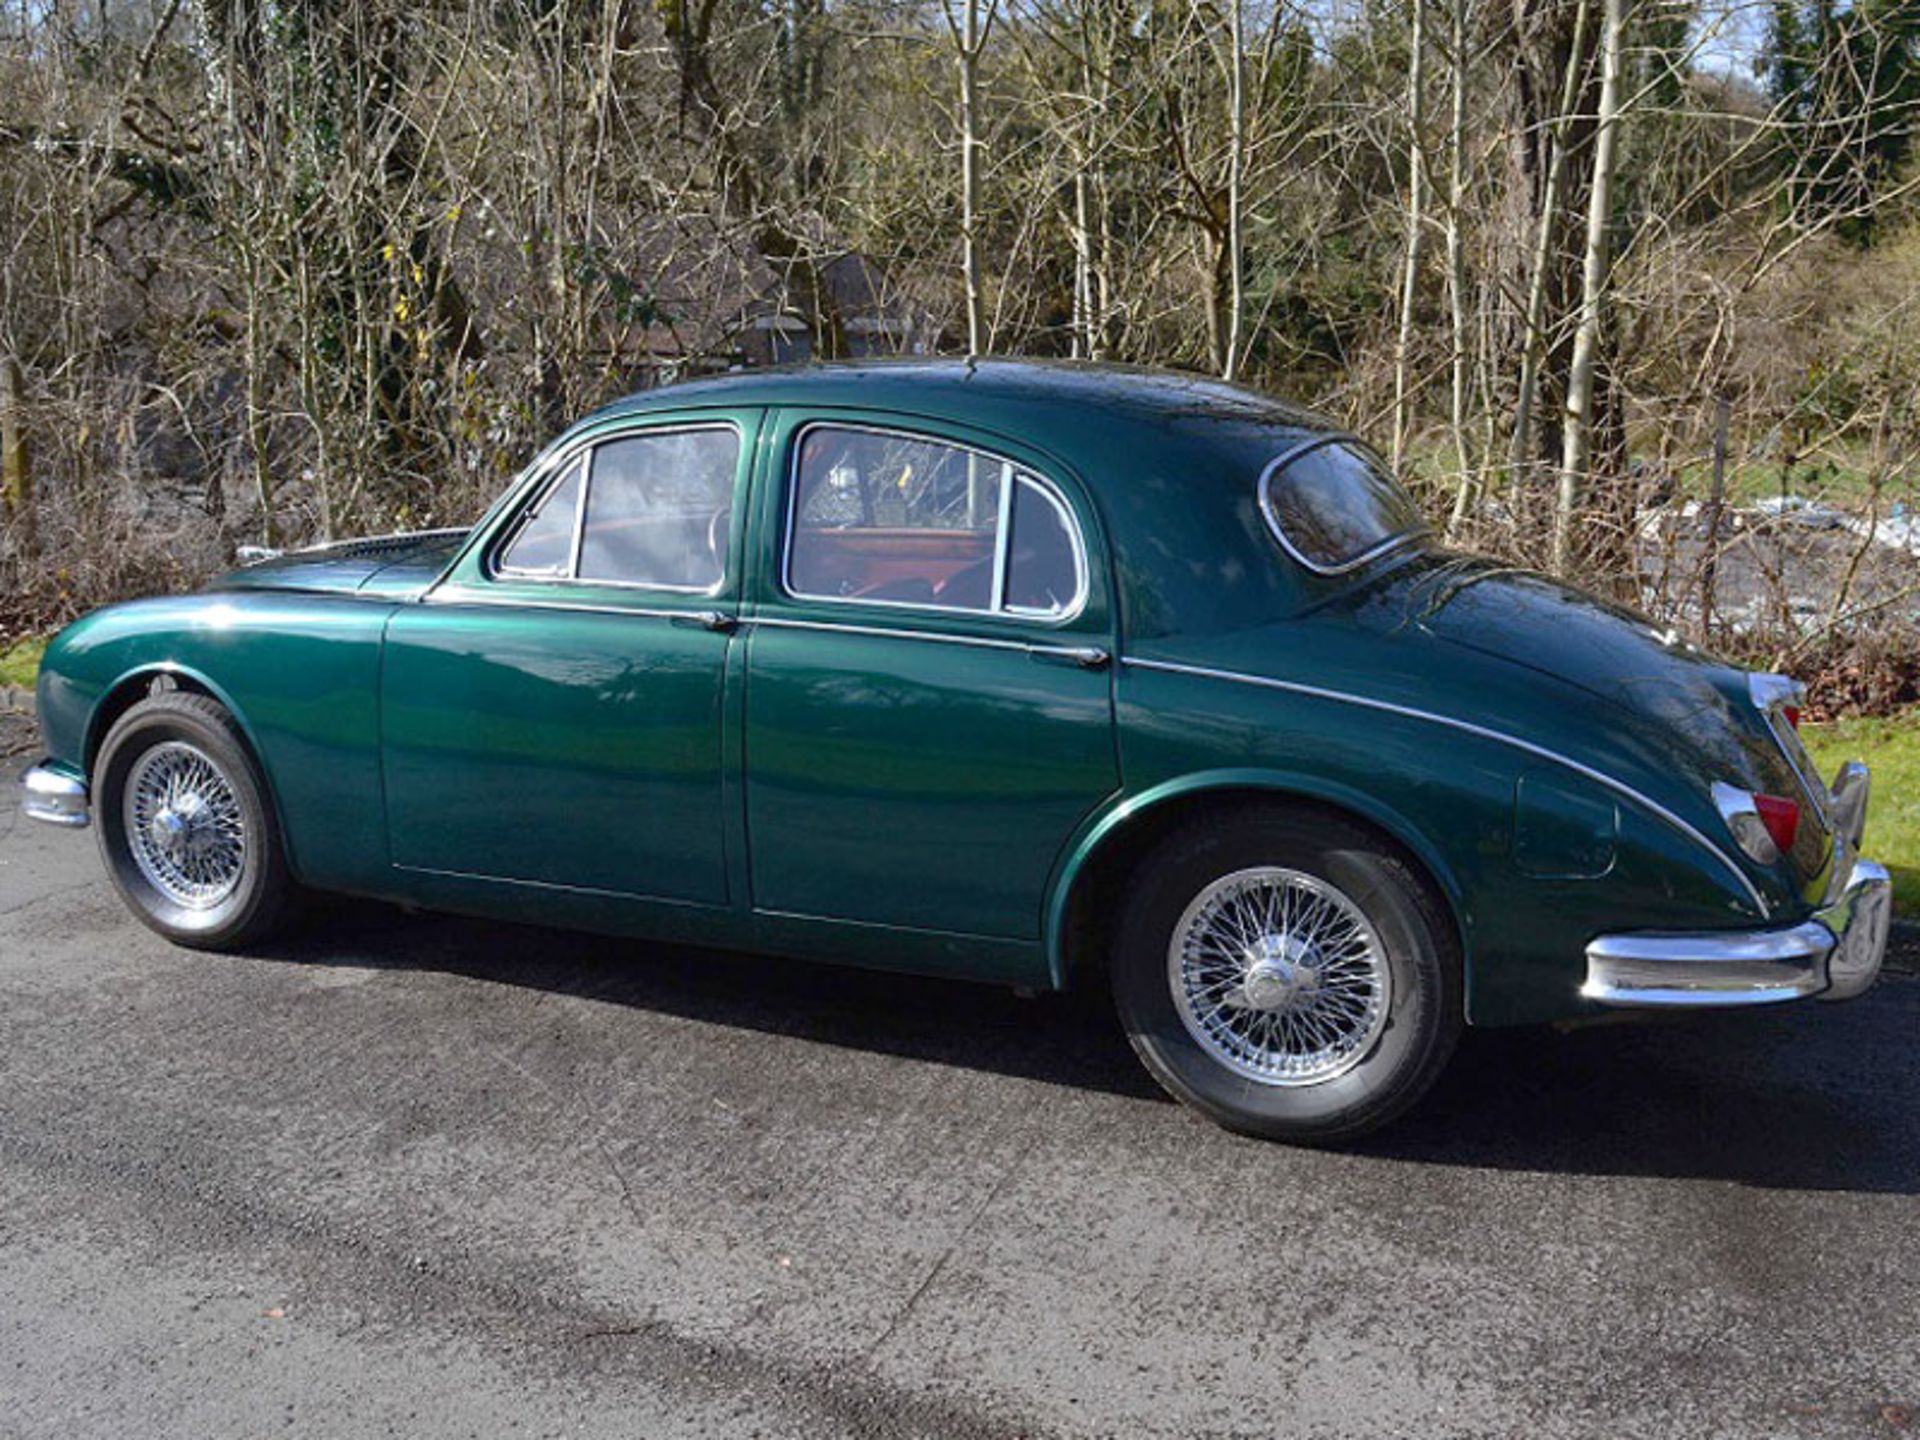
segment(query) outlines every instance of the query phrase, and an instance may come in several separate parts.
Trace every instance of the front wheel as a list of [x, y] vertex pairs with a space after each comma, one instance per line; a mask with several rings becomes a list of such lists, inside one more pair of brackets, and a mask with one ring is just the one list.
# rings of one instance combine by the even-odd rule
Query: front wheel
[[1232, 1130], [1306, 1143], [1349, 1139], [1385, 1124], [1419, 1099], [1444, 1067], [1461, 1027], [1460, 968], [1450, 922], [1425, 881], [1395, 849], [1359, 826], [1315, 810], [1246, 810], [1178, 831], [1155, 849], [1137, 874], [1121, 917], [1111, 966], [1116, 1005], [1132, 1045], [1146, 1067], [1168, 1092]]
[[157, 693], [131, 707], [112, 727], [102, 745], [95, 769], [94, 793], [100, 845], [111, 879], [134, 915], [174, 943], [209, 950], [234, 950], [263, 939], [279, 926], [292, 886], [264, 782], [228, 711], [209, 697], [175, 690]]

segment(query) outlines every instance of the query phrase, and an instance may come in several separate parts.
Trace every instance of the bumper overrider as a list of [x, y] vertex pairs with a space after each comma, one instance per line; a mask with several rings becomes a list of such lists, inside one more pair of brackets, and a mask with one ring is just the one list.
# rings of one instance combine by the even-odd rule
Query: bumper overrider
[[85, 827], [90, 821], [88, 786], [83, 779], [43, 763], [28, 769], [21, 777], [22, 810], [30, 818], [68, 827]]
[[1616, 1007], [1730, 1007], [1816, 997], [1832, 1000], [1853, 998], [1870, 987], [1879, 974], [1891, 929], [1891, 883], [1884, 866], [1854, 856], [1863, 834], [1869, 785], [1866, 767], [1854, 761], [1843, 768], [1831, 788], [1829, 810], [1835, 829], [1835, 875], [1846, 879], [1829, 891], [1828, 903], [1799, 924], [1763, 930], [1668, 933], [1628, 933], [1600, 936], [1587, 946], [1587, 976], [1580, 995], [1593, 1002]]

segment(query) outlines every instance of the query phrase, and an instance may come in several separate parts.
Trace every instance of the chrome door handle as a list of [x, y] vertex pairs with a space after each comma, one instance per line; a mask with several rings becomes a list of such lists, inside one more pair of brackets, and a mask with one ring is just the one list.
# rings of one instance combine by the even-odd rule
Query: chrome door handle
[[1043, 663], [1072, 666], [1090, 670], [1104, 669], [1110, 662], [1109, 653], [1103, 648], [1092, 646], [1081, 647], [1061, 646], [1029, 646], [1029, 653], [1032, 658]]
[[714, 632], [726, 633], [736, 626], [735, 616], [717, 611], [698, 611], [673, 615], [673, 623], [688, 628], [698, 628]]

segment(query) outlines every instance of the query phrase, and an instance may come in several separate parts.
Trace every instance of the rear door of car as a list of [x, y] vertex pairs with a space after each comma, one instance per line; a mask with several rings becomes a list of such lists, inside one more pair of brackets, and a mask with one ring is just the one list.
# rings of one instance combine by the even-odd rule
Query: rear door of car
[[738, 768], [727, 747], [728, 666], [740, 593], [740, 524], [760, 419], [757, 413], [649, 415], [601, 429], [553, 454], [521, 501], [422, 603], [397, 612], [386, 637], [380, 714], [391, 861], [406, 869], [614, 895], [719, 905], [729, 901], [726, 815]]
[[1111, 686], [1112, 626], [1104, 549], [1094, 514], [1075, 478], [1040, 453], [1013, 441], [927, 420], [847, 412], [779, 411], [770, 416], [758, 508], [745, 700], [746, 804], [753, 906], [763, 915], [1029, 942], [1039, 940], [1048, 878], [1065, 842], [1118, 783]]

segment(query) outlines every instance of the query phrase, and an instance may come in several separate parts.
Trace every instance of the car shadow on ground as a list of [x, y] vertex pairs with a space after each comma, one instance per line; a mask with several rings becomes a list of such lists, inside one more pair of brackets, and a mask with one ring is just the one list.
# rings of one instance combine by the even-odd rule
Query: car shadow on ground
[[[1912, 1042], [1920, 1018], [1920, 981], [1894, 978], [1861, 1002], [1576, 1029], [1468, 1030], [1446, 1074], [1420, 1106], [1379, 1136], [1346, 1147], [1358, 1155], [1428, 1164], [1578, 1174], [1716, 1179], [1766, 1188], [1920, 1195], [1920, 1073]], [[1116, 1095], [1135, 1102], [1169, 1103], [1137, 1064], [1102, 993], [1020, 999], [1004, 988], [395, 910], [370, 902], [330, 901], [323, 915], [261, 955], [300, 964], [436, 971], [728, 1027]]]

